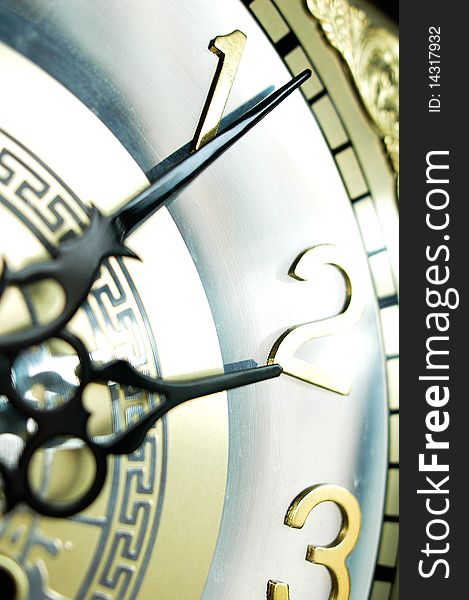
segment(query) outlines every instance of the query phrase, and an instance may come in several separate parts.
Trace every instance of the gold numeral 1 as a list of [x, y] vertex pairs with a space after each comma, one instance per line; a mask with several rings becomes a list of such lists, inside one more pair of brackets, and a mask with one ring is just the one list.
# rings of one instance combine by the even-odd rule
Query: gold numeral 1
[[267, 589], [267, 600], [290, 600], [289, 590], [289, 586], [282, 582], [272, 580], [268, 582]]
[[217, 55], [219, 59], [218, 66], [211, 85], [192, 144], [192, 151], [199, 149], [216, 135], [233, 83], [244, 48], [247, 36], [238, 29], [227, 35], [218, 36], [211, 42], [209, 47], [210, 51]]
[[[341, 512], [342, 524], [339, 534], [333, 543], [326, 547], [308, 545], [306, 560], [327, 567], [331, 577], [331, 587], [330, 600], [350, 600], [350, 575], [345, 562], [347, 557], [353, 549], [358, 539], [361, 526], [361, 511], [357, 500], [349, 491], [342, 487], [330, 484], [322, 484], [308, 488], [302, 492], [294, 499], [287, 512], [284, 521], [287, 526], [294, 528], [302, 528], [311, 512], [321, 503], [329, 501], [335, 503]], [[290, 600], [289, 589], [286, 583], [270, 580], [267, 587], [267, 600]]]
[[268, 359], [269, 364], [277, 363], [282, 366], [284, 373], [312, 384], [345, 395], [349, 394], [351, 386], [349, 379], [340, 374], [338, 364], [334, 369], [326, 370], [294, 356], [295, 352], [303, 345], [311, 340], [341, 333], [351, 328], [359, 319], [365, 306], [364, 285], [353, 259], [333, 245], [325, 244], [308, 249], [297, 258], [289, 274], [299, 280], [308, 280], [312, 278], [316, 269], [320, 266], [329, 264], [337, 267], [344, 277], [346, 284], [346, 299], [342, 312], [327, 319], [311, 322], [295, 326], [288, 330], [275, 342]]

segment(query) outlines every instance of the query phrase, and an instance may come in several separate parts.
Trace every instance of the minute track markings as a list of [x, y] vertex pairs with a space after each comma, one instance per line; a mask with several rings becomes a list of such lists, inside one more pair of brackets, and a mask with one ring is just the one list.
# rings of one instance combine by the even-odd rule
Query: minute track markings
[[[324, 130], [317, 120], [313, 110], [314, 104], [326, 96], [330, 98], [334, 110], [344, 129], [348, 134], [348, 129], [341, 116], [323, 80], [320, 72], [316, 66], [313, 51], [308, 49], [312, 47], [299, 42], [299, 47], [303, 49], [309, 61], [304, 65], [311, 68], [323, 88], [309, 99], [302, 87], [302, 92], [322, 132], [324, 139], [332, 154], [333, 149], [331, 148]], [[350, 194], [346, 184], [346, 175], [343, 171], [343, 166], [333, 157], [342, 180], [347, 194], [352, 205], [358, 204], [363, 200], [371, 197], [370, 187], [363, 172], [363, 168], [358, 160], [357, 163], [366, 184], [366, 189], [357, 194]], [[242, 1], [274, 47], [276, 41], [271, 37], [267, 13], [263, 16], [256, 14], [252, 1], [244, 0]], [[289, 31], [293, 33], [294, 26], [285, 15], [280, 3], [274, 0], [265, 2], [274, 9], [278, 17]], [[380, 248], [366, 249], [368, 259], [379, 253], [385, 253], [389, 265], [391, 261], [386, 243], [383, 243]], [[399, 516], [384, 514], [383, 522], [399, 523]], [[399, 353], [385, 353], [384, 357], [386, 361], [399, 359]], [[357, 226], [362, 240], [364, 243], [364, 234], [355, 215]], [[390, 592], [385, 593], [380, 589], [377, 593], [384, 598], [389, 598]], [[283, 56], [286, 68], [291, 72], [292, 70]], [[357, 156], [352, 140], [351, 142], [351, 151]], [[382, 318], [381, 311], [378, 311], [382, 327]], [[311, 17], [311, 25], [314, 29], [314, 19]], [[374, 598], [374, 589], [371, 593]]]
[[[351, 203], [354, 204], [358, 203], [363, 200], [370, 197], [370, 196], [369, 192], [365, 192], [357, 196], [350, 199]], [[381, 249], [377, 251], [374, 252], [379, 252], [384, 250], [386, 249]]]
[[399, 302], [397, 294], [393, 294], [393, 295], [386, 296], [384, 297], [378, 298], [378, 304], [380, 309], [388, 308], [399, 304]]
[[396, 567], [388, 566], [377, 564], [376, 566], [374, 578], [375, 580], [387, 582], [392, 583], [395, 578], [397, 569]]
[[389, 515], [385, 514], [383, 518], [384, 523], [385, 522], [394, 523], [399, 523], [399, 516], [393, 515]]
[[344, 151], [352, 147], [352, 144], [350, 140], [348, 140], [339, 146], [332, 148], [331, 151], [334, 157], [338, 155]]
[[308, 103], [312, 106], [324, 97], [328, 95], [326, 89], [322, 89], [322, 90], [313, 96], [312, 98], [308, 99]]
[[299, 41], [295, 34], [291, 31], [283, 37], [274, 44], [275, 48], [282, 58], [283, 58], [288, 54], [294, 50], [299, 46]]

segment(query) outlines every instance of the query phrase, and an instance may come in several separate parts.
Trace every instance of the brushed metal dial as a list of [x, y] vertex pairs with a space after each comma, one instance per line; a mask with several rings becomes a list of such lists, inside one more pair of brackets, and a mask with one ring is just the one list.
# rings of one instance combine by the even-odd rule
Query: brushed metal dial
[[[191, 425], [200, 428], [201, 438], [216, 439], [221, 453], [201, 454], [196, 473], [188, 467], [182, 436], [169, 432], [168, 460], [174, 460], [180, 479], [205, 475], [206, 487], [200, 483], [188, 498], [174, 482], [162, 505], [173, 516], [164, 536], [156, 535], [151, 563], [156, 568], [152, 575], [143, 575], [139, 597], [151, 597], [154, 582], [163, 580], [164, 597], [182, 599], [205, 598], [265, 598], [268, 579], [288, 581], [293, 600], [311, 597], [328, 598], [331, 580], [325, 568], [303, 561], [308, 544], [326, 545], [337, 535], [341, 516], [334, 506], [319, 506], [307, 527], [296, 531], [282, 524], [290, 502], [303, 490], [314, 484], [333, 483], [349, 489], [360, 503], [363, 519], [359, 541], [349, 561], [353, 600], [366, 598], [371, 584], [381, 528], [386, 479], [388, 418], [385, 355], [392, 354], [392, 344], [384, 348], [375, 289], [354, 206], [323, 134], [302, 96], [292, 98], [247, 138], [191, 185], [165, 214], [166, 226], [179, 241], [157, 267], [173, 286], [199, 290], [206, 321], [213, 321], [221, 352], [213, 348], [216, 365], [236, 362], [248, 356], [263, 365], [279, 335], [294, 326], [335, 316], [342, 310], [346, 297], [346, 281], [338, 268], [325, 266], [306, 282], [289, 277], [292, 265], [304, 250], [325, 244], [333, 244], [353, 260], [362, 286], [365, 310], [354, 328], [310, 343], [299, 350], [299, 357], [349, 376], [352, 391], [345, 397], [289, 377], [248, 390], [230, 392], [228, 404], [229, 430], [222, 409], [207, 431], [196, 406], [190, 408]], [[10, 11], [0, 25], [0, 36], [58, 79], [94, 111], [145, 172], [192, 138], [217, 61], [207, 49], [209, 40], [239, 28], [248, 38], [226, 109], [229, 113], [271, 86], [282, 84], [290, 77], [282, 61], [241, 2], [187, 1], [182, 6], [144, 0], [117, 6], [111, 1], [57, 3], [38, 0], [29, 21]], [[153, 329], [162, 370], [169, 363], [180, 372], [197, 372], [207, 343], [197, 315], [185, 305], [174, 305], [173, 297], [152, 289], [143, 272], [137, 269], [134, 278]], [[214, 512], [203, 562], [193, 549], [197, 534], [191, 525], [182, 548], [180, 535], [171, 540], [171, 526], [181, 534], [180, 516], [189, 505], [198, 507], [215, 488]], [[79, 152], [69, 160], [60, 160], [60, 175], [85, 201], [92, 198], [84, 189]], [[162, 250], [158, 219], [146, 228], [144, 247], [153, 249], [145, 255], [154, 257]], [[181, 343], [164, 345], [165, 331], [169, 337], [168, 313]], [[181, 568], [189, 558], [194, 562], [189, 573]], [[116, 200], [123, 190], [106, 193]], [[176, 261], [184, 255], [184, 270]], [[137, 597], [130, 590], [125, 597]]]

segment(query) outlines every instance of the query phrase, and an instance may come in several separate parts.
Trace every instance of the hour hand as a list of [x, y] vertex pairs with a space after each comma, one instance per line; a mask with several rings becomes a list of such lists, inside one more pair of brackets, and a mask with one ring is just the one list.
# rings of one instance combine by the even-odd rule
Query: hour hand
[[101, 367], [94, 367], [93, 380], [114, 381], [161, 394], [165, 397], [161, 403], [106, 445], [107, 454], [128, 454], [135, 451], [143, 442], [147, 432], [154, 424], [158, 420], [175, 407], [189, 400], [275, 378], [282, 374], [282, 368], [278, 364], [245, 369], [238, 371], [183, 381], [171, 382], [152, 378], [141, 374], [125, 361], [115, 361]]

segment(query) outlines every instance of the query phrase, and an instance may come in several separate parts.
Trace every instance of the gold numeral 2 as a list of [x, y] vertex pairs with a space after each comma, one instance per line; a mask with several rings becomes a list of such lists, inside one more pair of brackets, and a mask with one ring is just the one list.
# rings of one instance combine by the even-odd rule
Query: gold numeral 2
[[247, 36], [238, 29], [229, 34], [216, 37], [210, 44], [209, 49], [219, 57], [218, 66], [201, 115], [192, 144], [192, 151], [198, 150], [215, 136], [218, 130], [233, 83], [244, 48]]
[[[306, 554], [306, 560], [326, 567], [330, 573], [331, 581], [331, 587], [330, 600], [349, 600], [350, 594], [350, 576], [345, 561], [357, 542], [361, 526], [361, 511], [357, 500], [349, 491], [342, 487], [330, 484], [322, 484], [307, 488], [294, 499], [287, 512], [284, 521], [287, 526], [298, 529], [303, 527], [310, 513], [321, 503], [329, 501], [335, 503], [341, 512], [342, 520], [341, 530], [333, 543], [326, 547], [309, 545]], [[270, 580], [267, 587], [267, 600], [290, 600], [288, 585], [282, 582]]]
[[360, 275], [353, 259], [333, 245], [325, 244], [307, 250], [298, 257], [291, 269], [290, 276], [299, 280], [308, 280], [312, 278], [316, 269], [320, 266], [329, 264], [338, 268], [344, 277], [346, 284], [346, 300], [341, 313], [326, 319], [295, 326], [286, 331], [275, 343], [270, 353], [268, 360], [269, 364], [277, 363], [282, 366], [284, 373], [312, 384], [344, 395], [350, 394], [351, 385], [349, 379], [340, 374], [337, 365], [334, 369], [326, 370], [294, 356], [295, 352], [304, 344], [314, 339], [333, 335], [346, 331], [358, 322], [365, 306], [364, 282], [360, 281]]

